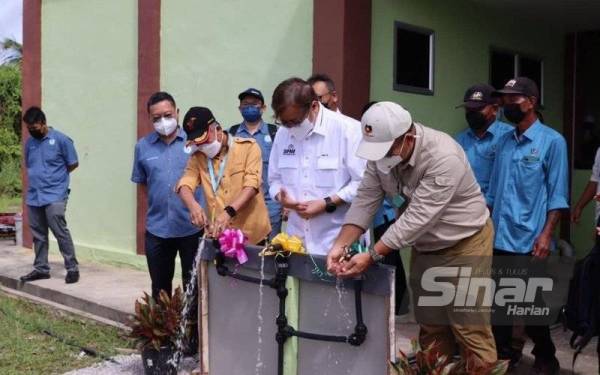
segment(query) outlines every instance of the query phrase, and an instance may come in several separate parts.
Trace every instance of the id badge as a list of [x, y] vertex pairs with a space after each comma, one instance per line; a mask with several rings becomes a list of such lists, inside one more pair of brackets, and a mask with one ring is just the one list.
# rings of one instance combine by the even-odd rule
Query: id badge
[[400, 194], [393, 196], [392, 202], [395, 208], [399, 209], [403, 206], [405, 202], [405, 198]]

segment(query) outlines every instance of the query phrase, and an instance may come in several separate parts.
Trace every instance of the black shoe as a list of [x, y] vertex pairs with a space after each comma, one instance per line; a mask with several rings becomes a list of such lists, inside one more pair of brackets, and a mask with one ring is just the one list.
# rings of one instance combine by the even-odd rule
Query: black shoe
[[536, 357], [533, 367], [530, 374], [535, 375], [555, 375], [559, 374], [560, 370], [560, 366], [559, 362], [556, 357], [550, 359], [544, 358], [540, 358]]
[[66, 276], [65, 279], [65, 283], [69, 284], [78, 282], [80, 277], [79, 272], [77, 271], [68, 271]]
[[20, 278], [21, 282], [26, 282], [38, 280], [43, 279], [48, 279], [51, 277], [49, 273], [45, 273], [35, 270], [34, 270], [28, 274], [21, 277]]

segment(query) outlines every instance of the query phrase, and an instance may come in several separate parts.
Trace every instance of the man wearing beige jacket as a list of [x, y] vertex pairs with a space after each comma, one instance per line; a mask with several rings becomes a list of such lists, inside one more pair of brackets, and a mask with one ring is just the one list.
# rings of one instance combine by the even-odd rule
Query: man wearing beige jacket
[[[381, 102], [372, 106], [364, 115], [361, 122], [362, 139], [356, 155], [368, 160], [366, 171], [356, 196], [345, 218], [345, 222], [328, 256], [328, 270], [341, 277], [355, 277], [362, 273], [372, 264], [379, 261], [393, 249], [412, 247], [411, 272], [410, 282], [415, 296], [415, 314], [420, 325], [420, 343], [424, 347], [436, 342], [440, 354], [453, 356], [458, 342], [461, 354], [471, 353], [487, 364], [496, 361], [496, 350], [489, 320], [489, 308], [485, 308], [479, 291], [466, 293], [463, 304], [459, 299], [459, 280], [464, 276], [463, 271], [468, 269], [470, 275], [489, 279], [491, 272], [493, 229], [485, 201], [463, 150], [449, 135], [413, 122], [410, 114], [399, 105], [391, 102]], [[353, 242], [368, 228], [375, 213], [385, 196], [390, 197], [400, 215], [368, 253], [361, 253], [350, 258], [344, 257], [344, 247]], [[428, 297], [426, 291], [453, 297], [451, 301], [442, 301], [434, 294]], [[444, 270], [445, 282], [438, 282], [439, 270]]]

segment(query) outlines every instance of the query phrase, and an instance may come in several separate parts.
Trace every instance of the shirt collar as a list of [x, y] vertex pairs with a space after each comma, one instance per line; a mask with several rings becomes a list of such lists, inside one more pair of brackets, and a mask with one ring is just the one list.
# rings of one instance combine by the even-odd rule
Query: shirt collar
[[320, 135], [325, 136], [327, 132], [327, 120], [325, 112], [328, 111], [323, 105], [319, 103], [319, 109], [313, 130], [313, 132]]
[[[530, 141], [534, 140], [537, 136], [539, 136], [542, 131], [542, 125], [538, 118], [521, 136], [521, 140], [525, 138]], [[515, 127], [513, 134], [514, 139], [518, 142], [520, 141], [518, 134], [518, 127]]]
[[[261, 123], [256, 133], [260, 133], [267, 134], [268, 132], [268, 125], [263, 121], [265, 120], [261, 120]], [[246, 121], [243, 121], [240, 125], [238, 132], [239, 131], [244, 131], [249, 134], [250, 134], [250, 132], [247, 127], [246, 125]]]

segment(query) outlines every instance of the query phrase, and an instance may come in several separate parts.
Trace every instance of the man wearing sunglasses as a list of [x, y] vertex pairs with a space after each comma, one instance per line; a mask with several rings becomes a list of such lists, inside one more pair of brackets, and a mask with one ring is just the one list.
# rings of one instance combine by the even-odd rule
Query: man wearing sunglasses
[[362, 178], [366, 162], [355, 155], [361, 135], [358, 122], [352, 121], [345, 116], [329, 110], [318, 101], [317, 96], [309, 83], [299, 78], [291, 78], [280, 83], [273, 92], [272, 105], [277, 120], [281, 125], [274, 142], [269, 162], [269, 176], [270, 194], [285, 208], [290, 210], [287, 230], [288, 234], [299, 236], [303, 241], [308, 252], [325, 255], [331, 246], [341, 226], [345, 214]]

